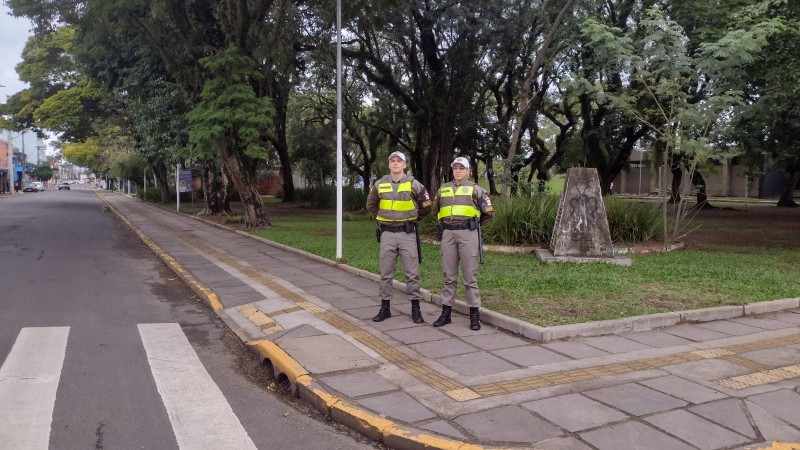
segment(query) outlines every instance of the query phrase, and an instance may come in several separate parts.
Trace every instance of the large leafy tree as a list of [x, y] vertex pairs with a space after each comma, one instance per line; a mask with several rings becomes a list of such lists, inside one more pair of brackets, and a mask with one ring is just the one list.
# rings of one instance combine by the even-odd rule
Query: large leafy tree
[[240, 54], [238, 48], [232, 47], [200, 61], [203, 66], [212, 76], [205, 84], [200, 102], [187, 116], [191, 124], [190, 139], [196, 146], [216, 149], [229, 173], [245, 207], [245, 218], [247, 227], [263, 227], [271, 224], [256, 183], [258, 164], [266, 158], [266, 150], [262, 139], [261, 130], [269, 125], [273, 111], [268, 99], [256, 95], [250, 80], [261, 76], [252, 60]]
[[749, 102], [739, 109], [736, 119], [736, 134], [751, 161], [756, 162], [761, 160], [760, 156], [765, 153], [772, 167], [784, 176], [781, 195], [776, 205], [784, 207], [798, 207], [792, 196], [800, 178], [800, 61], [797, 57], [797, 50], [800, 46], [800, 3], [793, 1], [763, 1], [745, 9], [742, 20], [758, 24], [779, 22], [782, 26], [780, 31], [769, 36], [767, 43], [762, 51], [750, 57], [744, 73], [748, 82], [744, 84]]

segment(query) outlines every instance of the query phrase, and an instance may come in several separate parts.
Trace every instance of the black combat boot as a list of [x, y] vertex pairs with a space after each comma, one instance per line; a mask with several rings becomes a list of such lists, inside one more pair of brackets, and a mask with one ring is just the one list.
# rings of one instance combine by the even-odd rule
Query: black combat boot
[[443, 305], [441, 314], [437, 320], [433, 324], [434, 327], [440, 327], [445, 325], [451, 323], [451, 313], [452, 307]]
[[480, 330], [481, 328], [479, 311], [479, 307], [470, 307], [470, 329], [474, 331]]
[[391, 317], [390, 304], [390, 300], [381, 300], [381, 307], [378, 313], [372, 320], [375, 322], [380, 322], [386, 319]]
[[419, 300], [412, 300], [411, 302], [412, 308], [411, 306], [412, 320], [415, 324], [420, 324], [425, 323], [421, 313], [419, 302]]

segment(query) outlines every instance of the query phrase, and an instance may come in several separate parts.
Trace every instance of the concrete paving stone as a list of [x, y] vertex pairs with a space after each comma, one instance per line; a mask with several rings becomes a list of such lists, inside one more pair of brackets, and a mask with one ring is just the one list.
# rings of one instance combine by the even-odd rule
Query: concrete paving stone
[[433, 422], [420, 426], [420, 428], [431, 431], [438, 434], [449, 437], [453, 437], [461, 440], [465, 440], [469, 439], [466, 435], [446, 421], [438, 420]]
[[457, 372], [467, 376], [479, 376], [508, 371], [518, 368], [517, 367], [487, 352], [478, 352], [461, 355], [452, 356], [438, 359], [438, 362]]
[[664, 328], [660, 331], [693, 341], [706, 341], [728, 337], [729, 335], [698, 326], [694, 324], [683, 324]]
[[739, 356], [773, 367], [781, 367], [800, 364], [800, 344], [791, 346], [774, 348], [742, 353]]
[[591, 448], [582, 442], [575, 438], [570, 436], [565, 437], [559, 437], [547, 439], [543, 441], [537, 442], [533, 445], [535, 449], [548, 450], [592, 450]]
[[327, 284], [303, 287], [303, 291], [322, 298], [329, 296], [337, 298], [344, 297], [352, 297], [357, 295], [355, 292], [347, 288], [328, 282]]
[[406, 422], [414, 422], [434, 418], [438, 415], [424, 406], [405, 392], [395, 392], [361, 399], [356, 402], [380, 414]]
[[727, 397], [725, 394], [685, 379], [671, 375], [642, 381], [639, 383], [646, 386], [687, 401], [691, 403], [698, 404], [721, 399]]
[[800, 430], [789, 425], [773, 414], [758, 405], [745, 400], [745, 404], [762, 437], [768, 441], [775, 441], [777, 440], [789, 442], [800, 442]]
[[291, 356], [311, 374], [321, 374], [358, 368], [365, 368], [377, 366], [376, 362], [362, 351], [338, 335], [320, 335], [281, 341], [281, 348]]
[[225, 307], [233, 307], [240, 306], [245, 304], [254, 303], [265, 299], [265, 296], [255, 291], [251, 293], [241, 293], [233, 294], [219, 295], [221, 301]]
[[674, 375], [684, 378], [701, 381], [712, 381], [729, 378], [754, 372], [754, 369], [742, 366], [725, 360], [715, 359], [704, 359], [690, 362], [666, 366], [662, 369]]
[[304, 337], [325, 335], [326, 333], [311, 325], [301, 325], [274, 333], [268, 336], [269, 339], [274, 341], [280, 345], [285, 341]]
[[[445, 334], [432, 327], [417, 325], [415, 327], [405, 329], [388, 331], [385, 333], [406, 344], [414, 344], [422, 342], [435, 341], [440, 341], [448, 338], [449, 337]], [[407, 316], [404, 318], [410, 322], [410, 318]]]
[[380, 305], [373, 299], [360, 296], [360, 294], [352, 293], [354, 294], [346, 296], [342, 295], [328, 296], [329, 295], [321, 296], [318, 295], [319, 298], [341, 310], [347, 310], [357, 308], [368, 307], [379, 308]]
[[[404, 315], [395, 309], [391, 307], [392, 317], [381, 322], [373, 322], [370, 320], [366, 321], [368, 325], [380, 331], [387, 332], [392, 330], [396, 330], [408, 328], [418, 328], [421, 326], [413, 323], [408, 316]], [[377, 314], [377, 309], [374, 313]]]
[[763, 331], [763, 329], [726, 320], [717, 321], [698, 324], [698, 326], [730, 335], [734, 335], [737, 336], [751, 334]]
[[448, 338], [442, 340], [419, 343], [410, 345], [409, 347], [424, 356], [435, 359], [450, 356], [479, 351], [474, 347], [454, 338]]
[[750, 396], [748, 400], [760, 406], [766, 410], [776, 415], [785, 421], [796, 427], [800, 428], [800, 394], [794, 391], [785, 389], [777, 391]]
[[230, 278], [219, 281], [216, 281], [212, 283], [209, 283], [206, 278], [200, 278], [201, 281], [208, 286], [212, 286], [214, 288], [219, 287], [223, 287], [238, 286], [244, 284], [243, 280], [236, 279], [238, 278], [228, 277]]
[[349, 314], [359, 319], [371, 321], [372, 317], [373, 317], [377, 314], [379, 310], [379, 306], [377, 304], [367, 307], [355, 308], [344, 310]]
[[276, 297], [274, 298], [268, 298], [268, 299], [256, 302], [254, 304], [258, 309], [268, 315], [273, 312], [278, 311], [289, 309], [297, 306], [295, 303], [282, 297]]
[[568, 394], [560, 396], [521, 404], [521, 406], [537, 413], [549, 421], [571, 432], [576, 432], [627, 419], [629, 416], [579, 394]]
[[756, 317], [744, 317], [740, 318], [729, 319], [729, 321], [745, 325], [761, 328], [767, 330], [781, 329], [791, 327], [794, 325], [792, 324], [778, 320]]
[[572, 360], [567, 357], [546, 349], [539, 345], [527, 345], [522, 347], [517, 347], [493, 351], [494, 354], [515, 364], [525, 367], [568, 361]]
[[452, 316], [452, 323], [444, 326], [440, 329], [457, 337], [475, 336], [476, 335], [489, 334], [497, 332], [497, 328], [482, 323], [482, 327], [480, 330], [474, 331], [469, 328], [469, 318], [461, 313], [456, 313], [454, 309]]
[[239, 285], [231, 286], [214, 286], [213, 291], [219, 295], [240, 294], [258, 293], [253, 288], [247, 285], [239, 283]]
[[397, 387], [375, 372], [370, 371], [368, 372], [360, 372], [322, 377], [318, 380], [349, 397], [356, 397], [390, 391], [397, 390]]
[[527, 341], [511, 335], [502, 333], [493, 333], [474, 336], [467, 336], [463, 337], [463, 340], [471, 344], [484, 350], [495, 350], [522, 346], [530, 344]]
[[542, 344], [542, 347], [561, 353], [573, 358], [578, 359], [593, 357], [597, 356], [608, 355], [609, 353], [604, 351], [577, 341], [559, 341]]
[[677, 410], [657, 414], [644, 419], [660, 429], [704, 450], [711, 450], [743, 444], [751, 439], [730, 431], [686, 410]]
[[757, 437], [743, 409], [739, 399], [730, 398], [695, 406], [688, 408], [692, 412], [728, 428], [738, 433], [753, 439]]
[[312, 275], [307, 274], [300, 279], [290, 281], [295, 286], [307, 291], [313, 287], [322, 286], [330, 286], [330, 282], [322, 278], [316, 277]]
[[578, 339], [576, 340], [590, 346], [594, 347], [609, 353], [622, 353], [651, 348], [651, 347], [636, 341], [624, 338], [626, 337], [610, 335], [608, 336], [591, 337]]
[[800, 325], [800, 314], [792, 312], [783, 312], [775, 313], [764, 316], [766, 318], [768, 318], [794, 324], [796, 325]]
[[625, 338], [636, 341], [651, 347], [662, 348], [688, 344], [692, 343], [692, 341], [670, 334], [659, 331], [642, 331], [622, 334]]
[[517, 406], [506, 406], [457, 417], [454, 421], [473, 435], [482, 442], [489, 441], [526, 443], [538, 442], [546, 439], [563, 435], [561, 430], [548, 422], [536, 417], [531, 413]]
[[692, 447], [649, 426], [636, 422], [627, 422], [616, 424], [580, 434], [581, 438], [600, 450], [675, 450], [692, 450]]
[[686, 406], [686, 402], [655, 390], [633, 383], [628, 383], [597, 390], [585, 392], [584, 394], [590, 397], [634, 415], [639, 416], [681, 407]]

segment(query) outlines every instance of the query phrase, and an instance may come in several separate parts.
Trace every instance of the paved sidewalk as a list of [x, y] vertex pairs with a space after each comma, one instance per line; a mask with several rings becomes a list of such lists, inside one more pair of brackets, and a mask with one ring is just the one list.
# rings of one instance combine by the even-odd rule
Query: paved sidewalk
[[[392, 318], [380, 323], [370, 321], [378, 309], [376, 278], [316, 257], [115, 194], [98, 195], [215, 310], [249, 347], [275, 369], [277, 378], [288, 381], [295, 393], [335, 420], [396, 449], [434, 448], [459, 449], [482, 448], [593, 449], [713, 449], [800, 448], [800, 444], [786, 445], [776, 441], [800, 443], [800, 299], [789, 299], [746, 309], [739, 307], [715, 309], [704, 314], [686, 315], [682, 319], [715, 320], [600, 336], [589, 336], [539, 342], [487, 324], [478, 332], [469, 331], [467, 317], [454, 313], [453, 323], [441, 328], [431, 327], [441, 307], [424, 301], [421, 309], [427, 324], [413, 325], [406, 296], [398, 289], [392, 303]], [[525, 325], [491, 314], [494, 323], [520, 330]], [[573, 328], [575, 336], [605, 329], [591, 325]], [[532, 327], [525, 336], [557, 336]], [[743, 316], [742, 311], [766, 313]]]

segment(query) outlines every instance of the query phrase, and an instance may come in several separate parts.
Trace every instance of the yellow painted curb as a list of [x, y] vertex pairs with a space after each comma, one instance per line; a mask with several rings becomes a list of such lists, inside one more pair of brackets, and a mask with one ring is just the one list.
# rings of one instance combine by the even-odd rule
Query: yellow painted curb
[[98, 193], [93, 193], [104, 202], [109, 210], [111, 211], [132, 230], [136, 233], [139, 238], [174, 272], [197, 294], [215, 311], [221, 311], [225, 307], [214, 292], [200, 282], [196, 277], [186, 270], [173, 258], [168, 253], [162, 249], [123, 215], [110, 204]]
[[396, 425], [393, 421], [376, 415], [342, 401], [333, 405], [331, 409], [331, 418], [336, 422], [343, 424], [356, 431], [378, 441], [382, 442], [384, 438], [384, 431]]
[[301, 377], [306, 376], [310, 377], [307, 371], [281, 348], [271, 341], [263, 340], [256, 340], [247, 344], [251, 347], [264, 359], [269, 359], [276, 371], [285, 374], [289, 380], [291, 384], [295, 384]]

